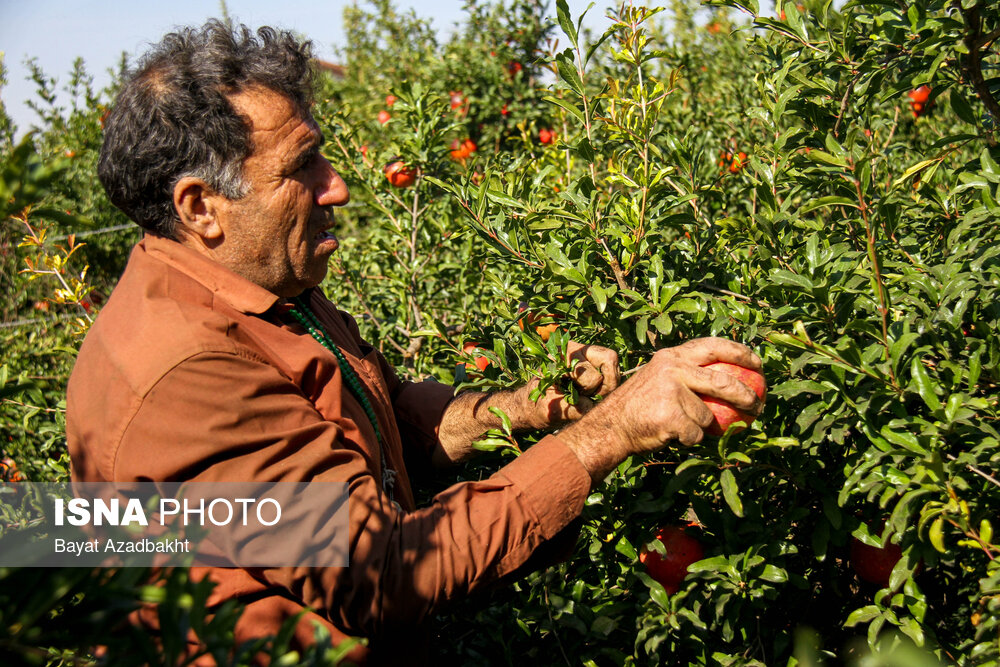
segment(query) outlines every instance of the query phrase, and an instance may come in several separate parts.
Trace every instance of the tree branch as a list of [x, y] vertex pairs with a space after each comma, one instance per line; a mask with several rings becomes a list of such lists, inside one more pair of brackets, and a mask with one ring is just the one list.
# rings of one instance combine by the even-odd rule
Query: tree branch
[[963, 67], [977, 95], [994, 118], [1000, 118], [1000, 105], [993, 96], [983, 77], [981, 66], [982, 55], [980, 49], [998, 36], [996, 31], [984, 37], [981, 33], [981, 15], [982, 3], [980, 2], [970, 8], [961, 10], [967, 26], [966, 33], [964, 40], [969, 52]]

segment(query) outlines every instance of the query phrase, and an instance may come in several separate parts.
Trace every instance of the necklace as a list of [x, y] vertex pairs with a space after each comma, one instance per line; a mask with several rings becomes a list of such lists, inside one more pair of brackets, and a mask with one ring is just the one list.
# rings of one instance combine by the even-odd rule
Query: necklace
[[362, 406], [375, 432], [382, 470], [382, 483], [383, 489], [394, 504], [393, 491], [397, 472], [388, 466], [385, 456], [381, 431], [371, 402], [357, 374], [339, 348], [330, 337], [303, 297], [299, 296], [293, 299], [294, 306], [289, 312], [308, 332], [320, 344], [334, 355], [349, 390]]

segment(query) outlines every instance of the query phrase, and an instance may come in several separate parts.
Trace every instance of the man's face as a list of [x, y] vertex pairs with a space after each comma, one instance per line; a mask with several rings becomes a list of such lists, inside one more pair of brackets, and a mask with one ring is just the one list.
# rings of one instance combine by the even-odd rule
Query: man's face
[[267, 89], [253, 88], [229, 97], [235, 110], [250, 120], [252, 152], [243, 165], [244, 180], [249, 188], [249, 193], [240, 200], [225, 200], [217, 215], [225, 236], [218, 257], [229, 268], [279, 296], [290, 297], [319, 284], [326, 275], [328, 258], [339, 247], [336, 237], [328, 231], [333, 225], [333, 206], [346, 204], [350, 198], [346, 183], [319, 152], [323, 137], [313, 118], [299, 110], [291, 100]]

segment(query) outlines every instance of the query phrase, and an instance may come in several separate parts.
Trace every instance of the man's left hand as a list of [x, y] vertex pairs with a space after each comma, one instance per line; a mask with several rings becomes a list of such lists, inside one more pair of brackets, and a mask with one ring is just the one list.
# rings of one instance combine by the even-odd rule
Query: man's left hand
[[618, 354], [612, 349], [569, 341], [567, 345], [567, 352], [571, 366], [576, 361], [570, 378], [580, 394], [574, 404], [570, 404], [565, 393], [555, 386], [548, 387], [543, 396], [531, 404], [530, 395], [538, 385], [538, 380], [532, 381], [518, 392], [529, 404], [525, 412], [529, 417], [530, 427], [543, 430], [557, 427], [567, 422], [578, 420], [595, 405], [592, 397], [598, 396], [605, 397], [619, 385], [620, 379]]

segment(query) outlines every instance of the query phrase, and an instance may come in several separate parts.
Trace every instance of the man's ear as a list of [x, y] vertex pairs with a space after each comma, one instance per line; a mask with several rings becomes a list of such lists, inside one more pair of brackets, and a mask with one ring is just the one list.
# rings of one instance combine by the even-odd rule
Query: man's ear
[[219, 205], [224, 197], [215, 191], [202, 179], [188, 176], [179, 180], [173, 190], [174, 205], [184, 232], [200, 237], [206, 242], [220, 239], [224, 232], [218, 217]]

